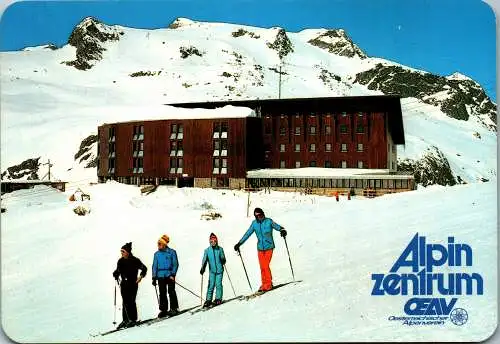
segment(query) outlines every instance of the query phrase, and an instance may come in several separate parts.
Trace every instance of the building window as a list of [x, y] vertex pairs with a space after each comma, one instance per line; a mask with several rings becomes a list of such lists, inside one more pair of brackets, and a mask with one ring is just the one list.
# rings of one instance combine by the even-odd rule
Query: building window
[[286, 151], [286, 147], [285, 144], [280, 144], [280, 152], [285, 152]]
[[169, 170], [171, 174], [179, 174], [183, 172], [183, 159], [181, 158], [170, 158], [170, 168]]
[[268, 135], [272, 133], [271, 126], [271, 120], [266, 117], [266, 119], [264, 123], [265, 134]]
[[227, 174], [228, 163], [227, 158], [214, 158], [213, 161], [213, 174]]
[[133, 158], [133, 173], [143, 173], [143, 158]]
[[310, 135], [316, 135], [316, 126], [310, 126]]
[[312, 160], [314, 161], [310, 161], [309, 166], [312, 167], [316, 167], [316, 161]]
[[280, 127], [280, 136], [285, 136], [286, 134], [286, 128], [284, 127]]
[[133, 140], [143, 140], [144, 138], [144, 126], [142, 125], [137, 125], [133, 127]]
[[108, 160], [108, 174], [113, 174], [115, 171], [115, 159], [113, 158], [109, 159]]
[[396, 153], [396, 145], [392, 145], [392, 153]]
[[133, 141], [133, 157], [143, 157], [144, 155], [144, 142], [142, 141]]
[[300, 152], [300, 144], [295, 144], [295, 152]]
[[295, 164], [295, 168], [300, 168], [301, 166], [301, 162], [300, 161], [296, 161]]
[[332, 150], [332, 144], [330, 143], [326, 143], [325, 146], [325, 151], [327, 152], [331, 152]]
[[285, 160], [281, 160], [280, 163], [280, 168], [286, 168], [286, 161]]
[[108, 135], [109, 133], [109, 142], [115, 142], [116, 137], [115, 136], [115, 127], [110, 127], [109, 130]]
[[358, 112], [358, 117], [363, 117], [363, 112]]
[[340, 164], [340, 167], [343, 168], [347, 168], [347, 162], [344, 160], [342, 160]]
[[341, 152], [347, 152], [347, 144], [345, 143], [341, 143]]
[[326, 160], [324, 165], [326, 169], [327, 168], [331, 168], [332, 166], [332, 165], [331, 161], [327, 160]]
[[342, 117], [346, 117], [347, 115], [347, 113], [346, 112], [342, 112], [341, 115]]
[[175, 139], [182, 140], [183, 138], [183, 125], [181, 124], [171, 124], [171, 132], [170, 139]]
[[357, 152], [363, 152], [363, 143], [358, 143], [357, 146]]
[[301, 128], [299, 127], [295, 127], [295, 135], [301, 135]]
[[340, 127], [340, 133], [347, 133], [347, 125], [343, 124], [341, 124]]
[[223, 138], [227, 138], [228, 136], [228, 123], [226, 122], [214, 122], [213, 133], [213, 138], [216, 139]]
[[108, 148], [109, 153], [108, 154], [108, 158], [112, 158], [116, 157], [116, 146], [115, 142], [110, 142], [109, 145], [109, 150]]
[[331, 135], [331, 127], [330, 125], [326, 125], [325, 128], [325, 135]]
[[356, 132], [359, 133], [364, 133], [364, 126], [362, 124], [358, 124], [356, 128]]
[[313, 142], [312, 144], [311, 142], [309, 151], [311, 152], [315, 152], [316, 150], [315, 144]]
[[170, 156], [183, 156], [183, 146], [182, 141], [171, 141], [170, 144]]
[[358, 161], [357, 166], [357, 167], [362, 169], [363, 167], [363, 161]]

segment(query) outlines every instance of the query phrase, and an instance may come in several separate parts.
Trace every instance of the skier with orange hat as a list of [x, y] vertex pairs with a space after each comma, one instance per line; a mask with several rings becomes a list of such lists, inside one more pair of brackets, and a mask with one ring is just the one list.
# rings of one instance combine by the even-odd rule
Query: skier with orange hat
[[[166, 234], [159, 238], [157, 243], [158, 247], [158, 251], [155, 251], [152, 268], [152, 284], [156, 287], [158, 281], [159, 293], [159, 306], [160, 312], [158, 317], [173, 316], [178, 314], [178, 301], [175, 289], [175, 278], [178, 268], [178, 261], [176, 251], [168, 246], [170, 239]], [[167, 290], [170, 301], [170, 310], [168, 310], [169, 302], [167, 298]]]
[[[209, 279], [205, 302], [203, 306], [205, 308], [222, 304], [223, 288], [222, 284], [224, 269], [224, 265], [226, 261], [223, 248], [219, 246], [217, 236], [212, 232], [209, 237], [210, 246], [204, 250], [204, 253], [200, 273], [202, 276], [208, 263], [209, 269]], [[216, 291], [215, 299], [212, 303], [214, 288]]]

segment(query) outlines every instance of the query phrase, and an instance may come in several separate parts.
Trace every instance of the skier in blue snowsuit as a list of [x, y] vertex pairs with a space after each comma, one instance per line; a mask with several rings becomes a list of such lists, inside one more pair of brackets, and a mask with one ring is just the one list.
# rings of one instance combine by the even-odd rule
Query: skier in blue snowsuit
[[[157, 281], [159, 288], [159, 304], [160, 312], [158, 317], [173, 316], [179, 314], [177, 295], [175, 289], [175, 277], [179, 266], [176, 251], [173, 249], [167, 246], [170, 240], [168, 236], [165, 233], [158, 241], [158, 251], [155, 251], [152, 268], [152, 284], [156, 287]], [[169, 303], [167, 297], [167, 290], [170, 301], [170, 310], [168, 310]]]
[[[224, 270], [224, 265], [226, 261], [223, 248], [219, 246], [217, 238], [215, 234], [211, 233], [209, 238], [210, 246], [204, 250], [204, 252], [200, 274], [203, 276], [207, 263], [209, 267], [209, 279], [205, 302], [203, 306], [206, 308], [214, 305], [218, 305], [222, 303], [223, 289], [222, 283]], [[216, 294], [214, 302], [212, 304], [212, 300], [214, 289], [216, 290]]]

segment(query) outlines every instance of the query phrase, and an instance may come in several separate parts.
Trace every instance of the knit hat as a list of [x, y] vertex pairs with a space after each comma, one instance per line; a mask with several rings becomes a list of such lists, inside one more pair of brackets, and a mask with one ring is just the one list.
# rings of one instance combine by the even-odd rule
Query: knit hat
[[160, 237], [168, 244], [170, 240], [169, 236], [165, 234]]
[[127, 243], [120, 248], [123, 249], [129, 253], [131, 253], [132, 247], [132, 242], [129, 242]]
[[211, 233], [209, 237], [209, 241], [210, 240], [214, 239], [217, 243], [218, 241], [217, 236], [213, 233]]
[[264, 212], [261, 208], [257, 207], [254, 209], [254, 215], [257, 214], [263, 214], [261, 215], [265, 216]]

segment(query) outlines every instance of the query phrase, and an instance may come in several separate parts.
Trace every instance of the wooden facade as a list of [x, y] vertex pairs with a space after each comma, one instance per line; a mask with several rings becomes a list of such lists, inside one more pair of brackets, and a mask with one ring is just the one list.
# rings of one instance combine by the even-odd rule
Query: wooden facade
[[302, 167], [385, 169], [392, 173], [396, 173], [396, 145], [405, 144], [400, 103], [398, 96], [371, 96], [363, 97], [278, 99], [174, 104], [169, 105], [184, 108], [201, 108], [214, 109], [229, 105], [247, 107], [254, 110], [256, 117], [199, 119], [169, 119], [106, 124], [99, 127], [99, 157], [98, 176], [100, 181], [111, 179], [133, 184], [175, 184], [179, 186], [248, 187], [247, 172], [258, 169], [290, 169]]

